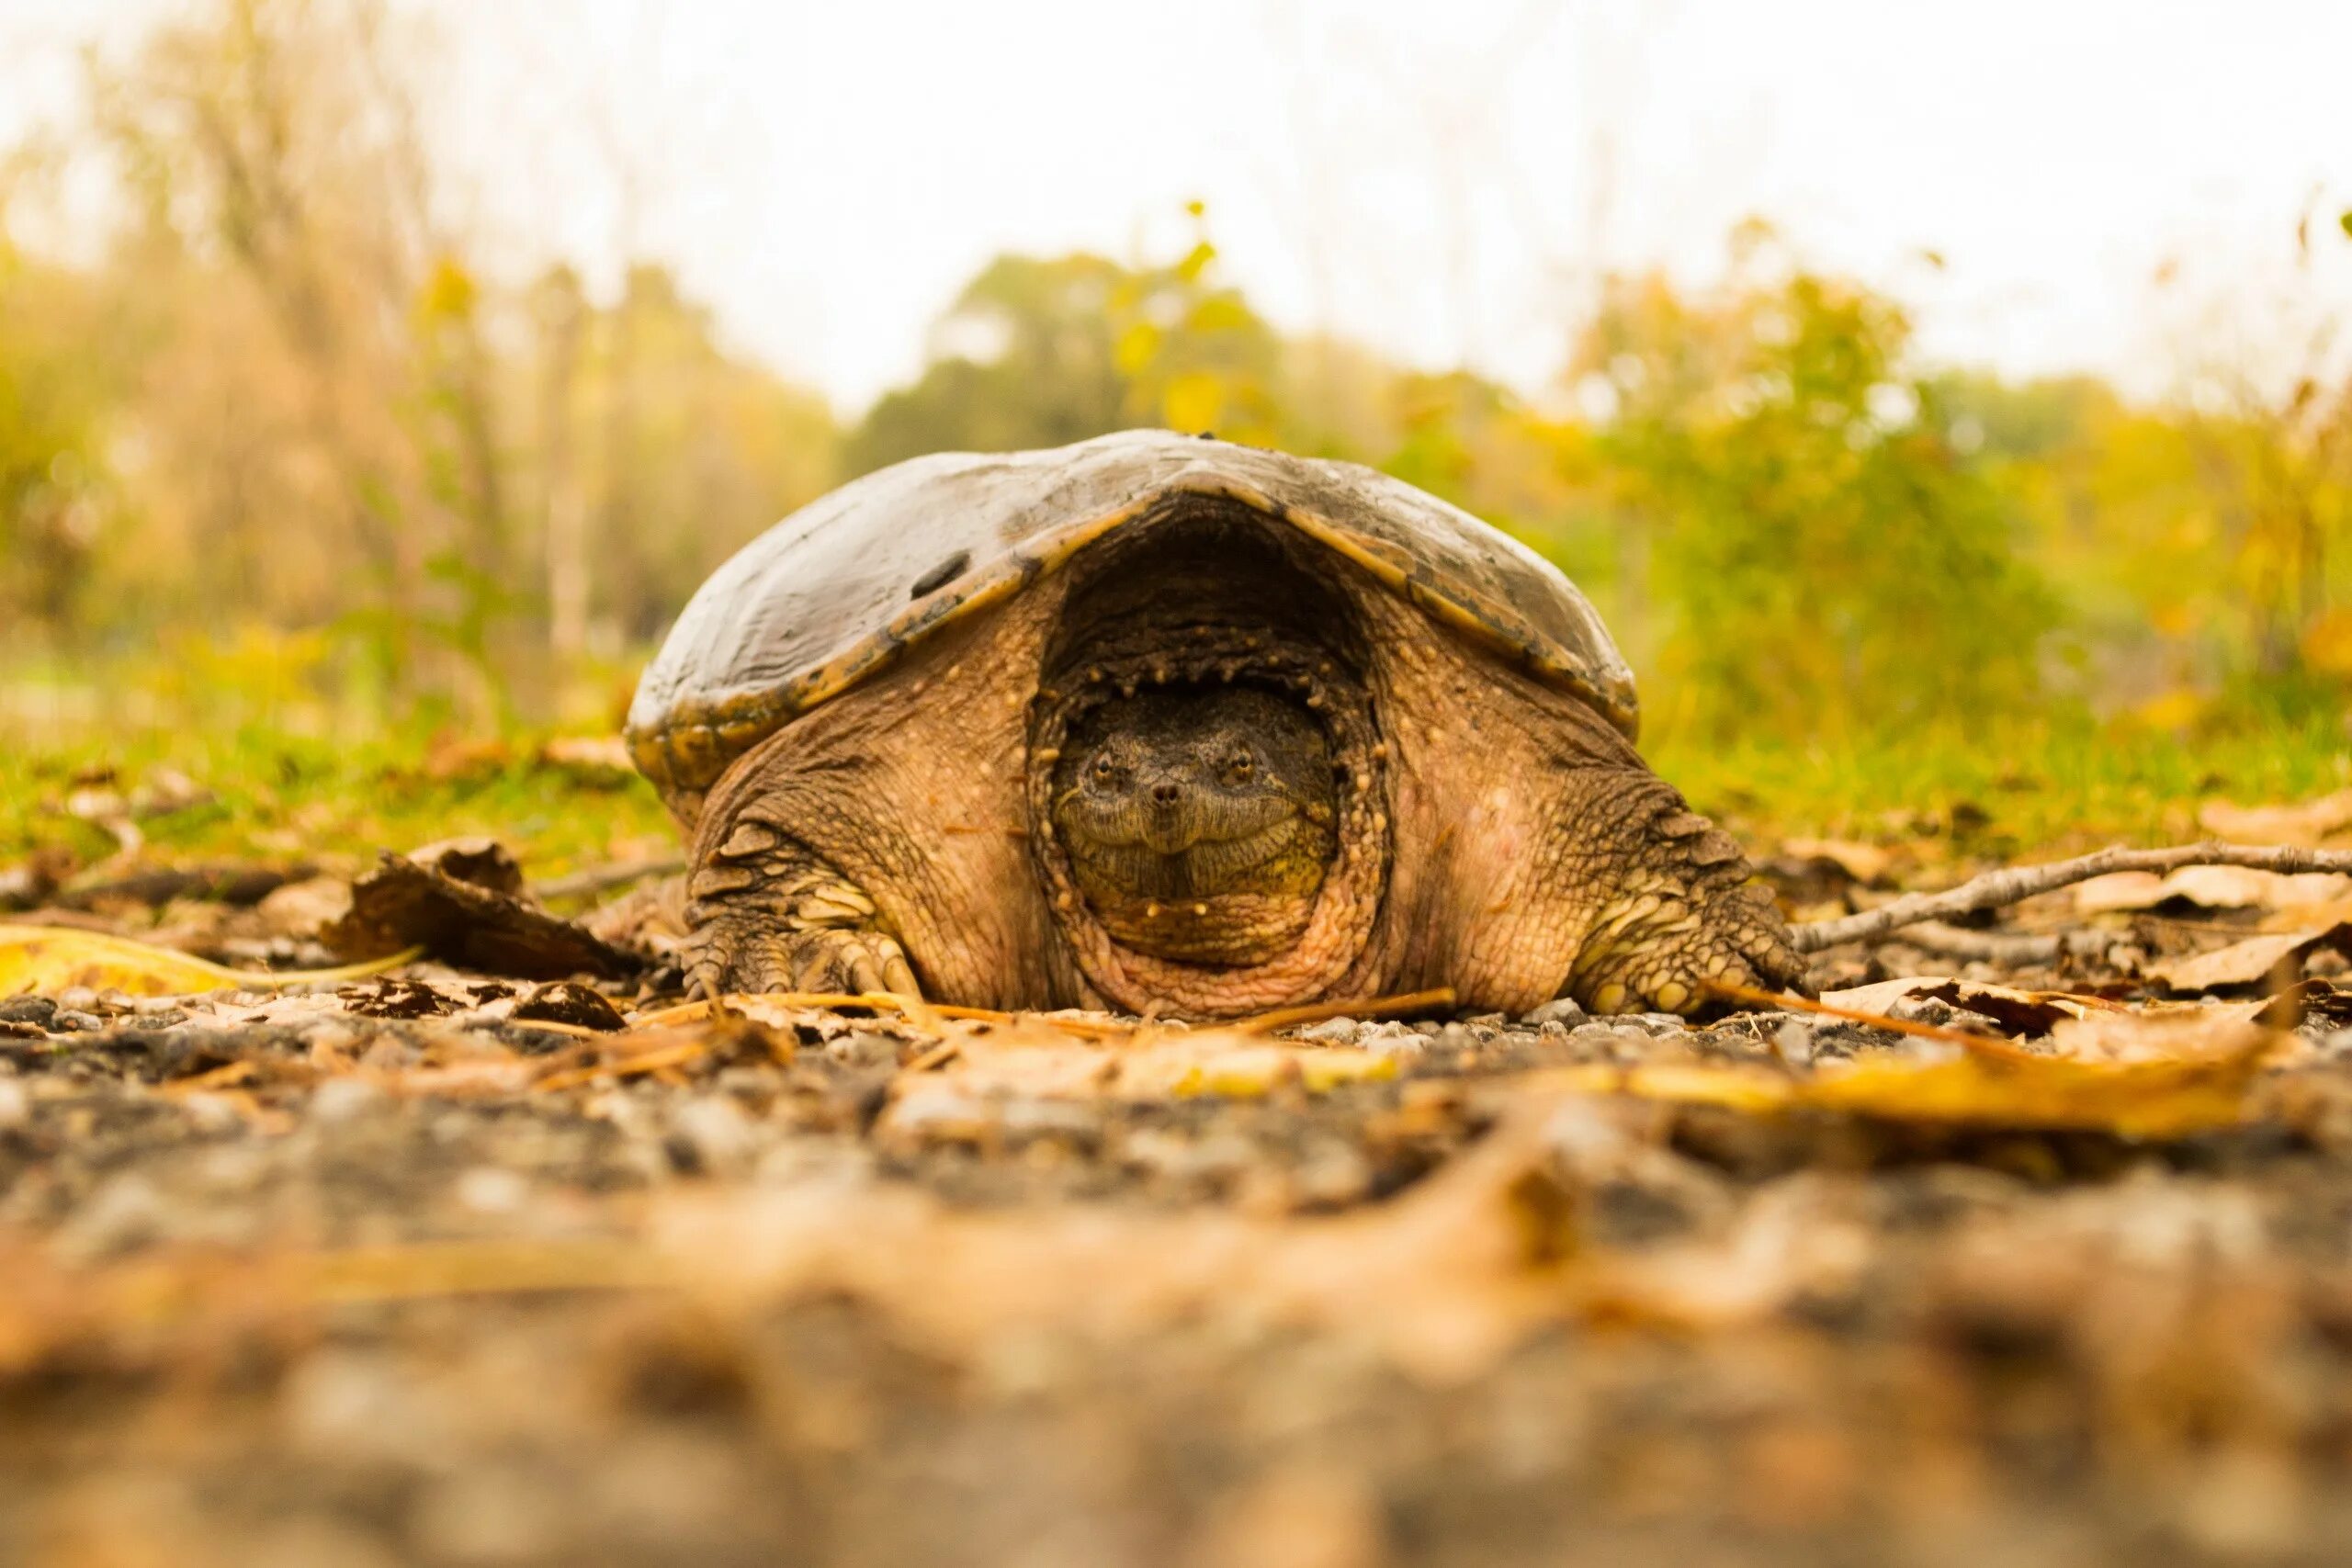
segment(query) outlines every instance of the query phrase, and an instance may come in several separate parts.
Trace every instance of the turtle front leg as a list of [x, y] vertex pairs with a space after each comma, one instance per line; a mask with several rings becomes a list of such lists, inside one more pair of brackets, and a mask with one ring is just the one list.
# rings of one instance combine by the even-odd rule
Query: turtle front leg
[[791, 992], [921, 994], [907, 956], [865, 892], [819, 855], [761, 823], [738, 820], [726, 841], [692, 874], [684, 955], [690, 993], [703, 998], [730, 993]]
[[1645, 771], [1587, 770], [1575, 778], [1560, 828], [1568, 868], [1592, 890], [1589, 917], [1563, 991], [1595, 1013], [1650, 1010], [1690, 1015], [1727, 1006], [1723, 986], [1810, 994], [1805, 969], [1770, 892], [1752, 882], [1752, 870], [1737, 843], [1708, 819], [1691, 812], [1674, 789]]

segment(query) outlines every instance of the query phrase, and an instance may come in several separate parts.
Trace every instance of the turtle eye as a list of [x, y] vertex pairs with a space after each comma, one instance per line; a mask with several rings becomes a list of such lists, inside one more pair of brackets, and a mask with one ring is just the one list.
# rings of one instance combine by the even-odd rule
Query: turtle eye
[[1095, 783], [1106, 784], [1112, 782], [1117, 772], [1116, 765], [1108, 755], [1098, 755], [1091, 763], [1091, 773]]
[[1237, 783], [1249, 781], [1254, 774], [1255, 761], [1252, 754], [1245, 750], [1234, 753], [1227, 761], [1226, 770], [1228, 778]]

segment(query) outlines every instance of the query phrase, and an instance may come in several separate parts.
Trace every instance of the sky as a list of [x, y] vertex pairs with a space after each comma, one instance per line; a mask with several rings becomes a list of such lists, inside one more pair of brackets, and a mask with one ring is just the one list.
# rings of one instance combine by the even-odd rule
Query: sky
[[[737, 4], [728, 0], [396, 0], [435, 36], [440, 120], [473, 220], [517, 272], [560, 254], [608, 286], [626, 254], [661, 256], [716, 310], [729, 341], [855, 408], [921, 367], [928, 326], [967, 277], [998, 251], [1091, 248], [1125, 258], [1169, 256], [1189, 238], [1184, 204], [1203, 200], [1229, 277], [1282, 326], [1334, 331], [1430, 367], [1465, 363], [1539, 393], [1555, 375], [1578, 311], [1603, 272], [1661, 266], [1695, 284], [1720, 275], [1730, 227], [1751, 213], [1770, 218], [1808, 264], [1861, 276], [1915, 305], [1927, 355], [2025, 374], [2087, 367], [2159, 391], [2187, 350], [2260, 352], [2284, 330], [2297, 217], [2318, 203], [2316, 297], [2352, 306], [2352, 250], [2334, 220], [2352, 201], [2352, 0], [1192, 0], [1182, 6], [1047, 0]], [[173, 0], [0, 0], [0, 137], [72, 104], [72, 45], [86, 33], [125, 41]]]

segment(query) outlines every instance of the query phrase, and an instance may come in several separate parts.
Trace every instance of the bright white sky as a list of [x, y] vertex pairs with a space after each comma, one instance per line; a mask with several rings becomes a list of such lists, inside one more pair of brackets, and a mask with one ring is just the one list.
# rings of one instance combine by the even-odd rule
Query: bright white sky
[[[2318, 191], [2322, 295], [2352, 305], [2352, 245], [2333, 224], [2352, 192], [2352, 0], [537, 0], [529, 6], [409, 0], [436, 16], [458, 69], [447, 126], [476, 174], [476, 203], [517, 271], [555, 248], [605, 278], [632, 244], [672, 260], [736, 343], [854, 407], [918, 367], [929, 321], [985, 258], [1004, 248], [1166, 254], [1182, 241], [1182, 203], [1203, 197], [1231, 276], [1282, 325], [1329, 327], [1428, 366], [1468, 361], [1533, 389], [1557, 368], [1581, 290], [1600, 268], [1664, 264], [1696, 280], [1719, 270], [1726, 230], [1747, 213], [1769, 215], [1815, 264], [1860, 273], [1917, 305], [1929, 353], [2025, 372], [2087, 366], [2154, 388], [2181, 367], [2174, 333], [2195, 303], [2207, 347], [2276, 333], [2295, 219]], [[0, 135], [65, 96], [72, 37], [95, 28], [124, 36], [169, 0], [0, 0]], [[2182, 281], [2160, 295], [2150, 278], [2170, 258]]]

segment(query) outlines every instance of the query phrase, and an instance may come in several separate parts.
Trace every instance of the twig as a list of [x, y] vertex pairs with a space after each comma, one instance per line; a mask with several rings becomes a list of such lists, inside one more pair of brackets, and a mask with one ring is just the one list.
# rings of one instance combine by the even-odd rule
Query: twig
[[544, 1092], [577, 1087], [602, 1077], [621, 1077], [650, 1072], [695, 1059], [710, 1050], [707, 1042], [690, 1041], [621, 1059], [594, 1064], [551, 1074], [537, 1080], [532, 1087]]
[[1792, 995], [1758, 989], [1716, 980], [1705, 980], [1701, 983], [1705, 990], [1730, 999], [1855, 1022], [1899, 1033], [1956, 1044], [1976, 1054], [2005, 1062], [2044, 1059], [2003, 1041], [1950, 1029], [1839, 1007]]
[[1815, 952], [1844, 942], [1870, 940], [1907, 926], [2005, 907], [2100, 875], [2127, 871], [2168, 872], [2184, 866], [2208, 864], [2229, 865], [2290, 874], [2316, 873], [2352, 874], [2352, 852], [2313, 850], [2289, 846], [2259, 846], [2211, 842], [2154, 850], [2112, 848], [2071, 860], [2041, 865], [2006, 868], [1982, 875], [1941, 893], [1905, 895], [1880, 908], [1854, 915], [1797, 925], [1792, 931], [1793, 944], [1799, 952]]
[[855, 1007], [876, 1011], [887, 1010], [906, 1011], [908, 1001], [890, 993], [799, 992], [796, 993], [730, 993], [715, 999], [697, 999], [652, 1011], [631, 1014], [627, 1021], [629, 1030], [666, 1027], [701, 1020], [729, 1008], [753, 1002], [782, 1008], [820, 1009], [833, 1010]]
[[2052, 964], [2064, 956], [2086, 957], [2103, 953], [2119, 939], [2114, 931], [2100, 929], [2042, 934], [1979, 931], [1928, 920], [1903, 931], [1901, 941], [1931, 953], [1972, 962], [1985, 962], [2007, 967]]
[[1350, 1001], [1317, 1003], [1276, 1010], [1240, 1020], [1232, 1026], [1238, 1033], [1254, 1034], [1339, 1017], [1371, 1017], [1450, 1008], [1457, 998], [1449, 987], [1417, 992]]

